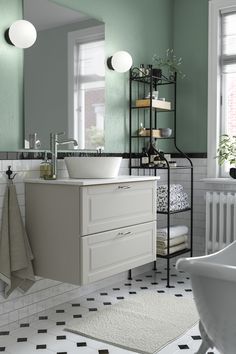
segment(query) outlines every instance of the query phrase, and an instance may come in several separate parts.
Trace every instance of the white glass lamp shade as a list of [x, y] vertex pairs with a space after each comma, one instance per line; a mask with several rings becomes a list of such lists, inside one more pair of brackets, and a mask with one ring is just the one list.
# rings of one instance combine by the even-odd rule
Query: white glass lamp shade
[[112, 56], [111, 61], [111, 65], [113, 69], [114, 70], [120, 73], [122, 73], [126, 72], [131, 68], [133, 61], [131, 56], [128, 52], [124, 51], [118, 51]]
[[9, 29], [8, 34], [10, 40], [13, 45], [19, 48], [28, 48], [32, 46], [35, 42], [37, 37], [37, 32], [33, 24], [28, 21], [24, 20], [20, 20], [16, 21], [11, 25]]

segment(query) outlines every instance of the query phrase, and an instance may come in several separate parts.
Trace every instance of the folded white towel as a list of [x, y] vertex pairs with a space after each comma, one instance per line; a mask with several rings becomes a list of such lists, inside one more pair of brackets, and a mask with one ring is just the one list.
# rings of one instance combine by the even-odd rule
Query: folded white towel
[[0, 278], [5, 284], [5, 288], [4, 293], [5, 297], [8, 297], [12, 291], [18, 287], [23, 291], [27, 291], [34, 283], [35, 279], [31, 261], [32, 261], [33, 257], [27, 236], [21, 216], [16, 194], [15, 186], [13, 184], [8, 186], [5, 195], [2, 216], [2, 224], [0, 236]]
[[[184, 242], [187, 242], [188, 238], [188, 236], [186, 235], [181, 235], [183, 236], [179, 236], [171, 239], [170, 240], [169, 244], [171, 248], [172, 247], [180, 244]], [[168, 243], [167, 240], [168, 239], [158, 238], [157, 236], [157, 248], [167, 248]]]
[[[174, 238], [180, 236], [188, 234], [188, 227], [184, 225], [178, 225], [176, 226], [171, 226], [170, 229], [170, 238]], [[157, 229], [157, 237], [165, 240], [167, 237], [168, 232], [167, 228], [160, 228], [162, 229]]]
[[[169, 253], [170, 254], [171, 254], [184, 249], [188, 248], [188, 244], [189, 243], [186, 242], [182, 243], [178, 245], [171, 247], [170, 246]], [[157, 254], [162, 255], [166, 255], [168, 254], [168, 250], [166, 247], [165, 249], [161, 248], [157, 248]]]

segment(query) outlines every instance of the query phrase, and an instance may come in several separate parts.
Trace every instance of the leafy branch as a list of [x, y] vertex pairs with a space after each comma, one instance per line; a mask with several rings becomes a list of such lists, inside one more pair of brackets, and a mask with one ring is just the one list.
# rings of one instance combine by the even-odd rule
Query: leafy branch
[[236, 165], [236, 136], [230, 136], [227, 134], [223, 134], [220, 138], [219, 146], [217, 150], [218, 155], [215, 157], [218, 158], [218, 162], [220, 166], [224, 164], [225, 162], [229, 162], [230, 165]]
[[167, 49], [166, 52], [166, 56], [163, 58], [160, 57], [155, 54], [153, 55], [152, 60], [157, 66], [157, 67], [161, 69], [162, 68], [167, 67], [169, 71], [170, 75], [172, 75], [176, 72], [177, 73], [179, 77], [183, 79], [186, 75], [180, 70], [180, 66], [182, 63], [182, 58], [176, 58], [178, 57], [174, 54], [174, 50], [172, 49]]

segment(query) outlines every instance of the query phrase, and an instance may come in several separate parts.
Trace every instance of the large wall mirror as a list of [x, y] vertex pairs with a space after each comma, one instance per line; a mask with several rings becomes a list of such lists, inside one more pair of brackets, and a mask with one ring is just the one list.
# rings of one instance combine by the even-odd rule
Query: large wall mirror
[[[24, 122], [25, 148], [33, 147], [29, 137], [37, 133], [37, 147], [41, 149], [49, 149], [49, 132], [65, 132], [65, 136], [78, 140], [78, 149], [95, 149], [100, 146], [104, 146], [105, 102], [105, 32], [104, 23], [79, 12], [59, 5], [48, 0], [24, 0], [24, 18], [30, 21], [35, 25], [38, 35], [37, 40], [33, 46], [24, 52]], [[71, 149], [72, 145], [67, 147]]]

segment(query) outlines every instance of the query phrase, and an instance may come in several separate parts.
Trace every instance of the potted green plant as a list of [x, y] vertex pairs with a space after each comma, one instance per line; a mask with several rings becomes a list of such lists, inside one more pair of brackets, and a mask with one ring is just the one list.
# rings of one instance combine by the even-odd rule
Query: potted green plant
[[[223, 134], [220, 138], [219, 146], [217, 150], [218, 156], [217, 154], [218, 162], [220, 166], [227, 162], [231, 165], [236, 165], [236, 136], [230, 136], [227, 134]], [[235, 167], [231, 167], [229, 173], [231, 177], [235, 179], [236, 177], [236, 169]]]
[[177, 73], [179, 77], [183, 79], [186, 75], [180, 70], [180, 67], [182, 63], [182, 58], [178, 58], [174, 53], [174, 49], [166, 49], [166, 54], [164, 58], [162, 58], [156, 54], [154, 54], [152, 58], [153, 64], [153, 65], [157, 67], [157, 70], [167, 69], [170, 80], [174, 78], [175, 73]]

